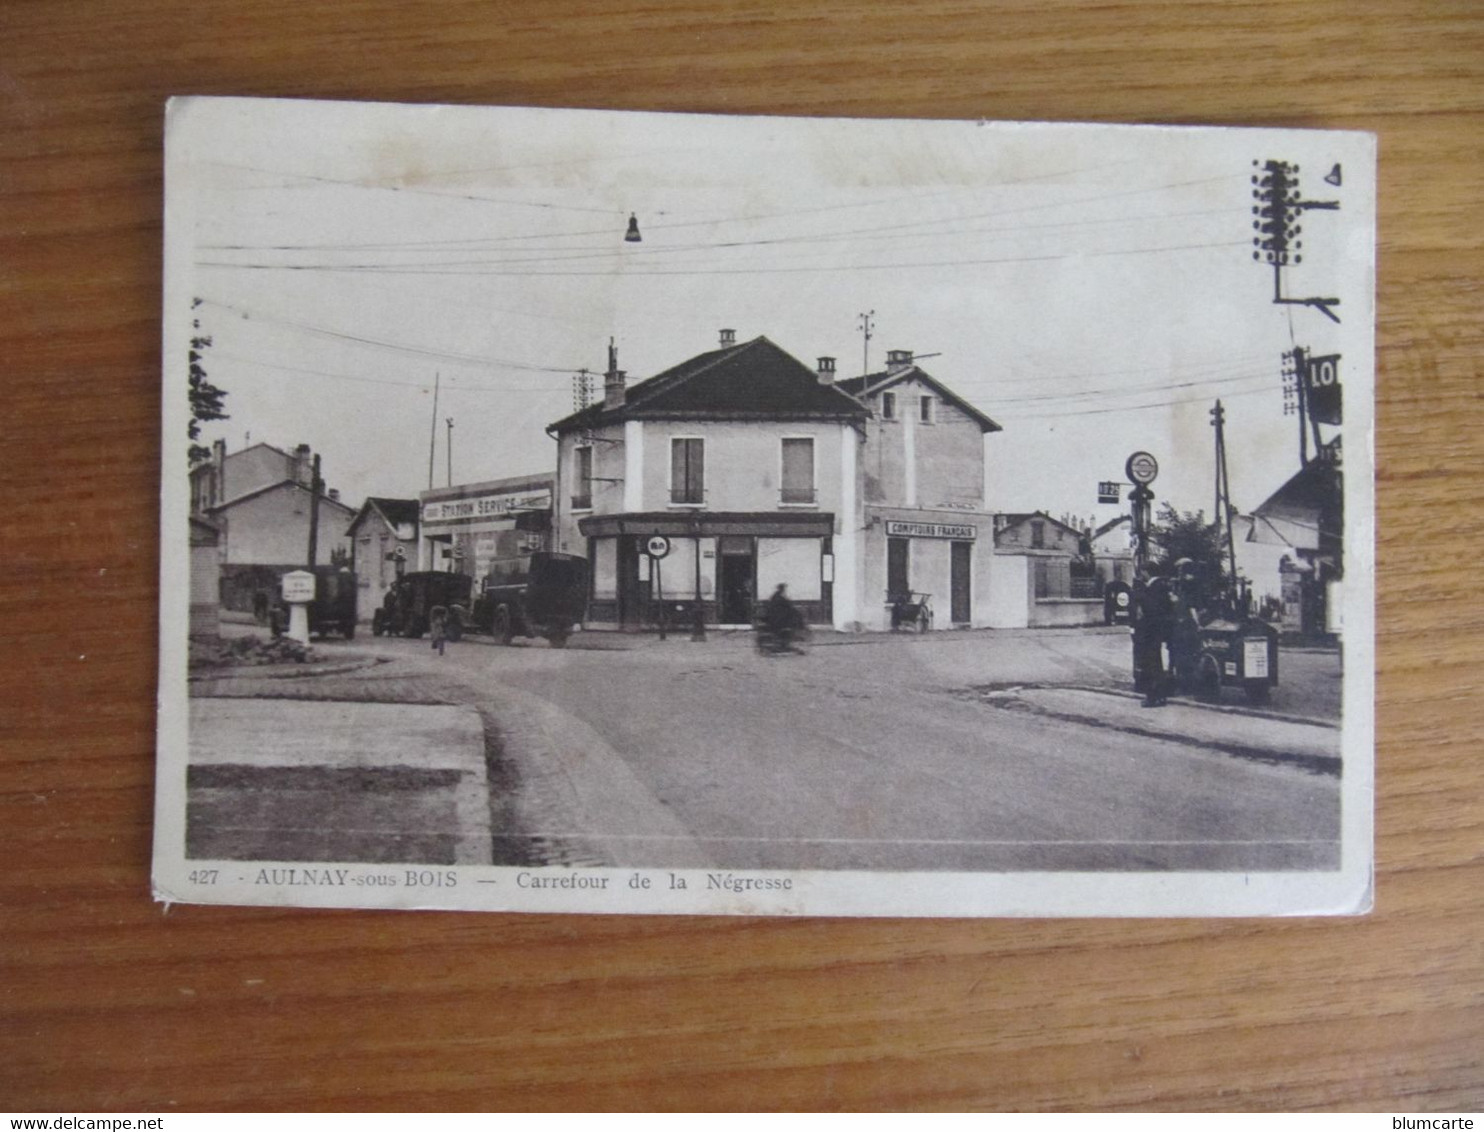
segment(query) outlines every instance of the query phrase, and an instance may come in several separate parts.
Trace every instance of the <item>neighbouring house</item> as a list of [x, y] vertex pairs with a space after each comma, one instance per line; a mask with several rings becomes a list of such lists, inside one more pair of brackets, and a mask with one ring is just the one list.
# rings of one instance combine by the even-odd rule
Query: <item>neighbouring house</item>
[[588, 556], [593, 564], [589, 622], [624, 627], [649, 624], [662, 604], [722, 625], [751, 625], [763, 603], [781, 583], [809, 622], [844, 629], [890, 625], [892, 597], [931, 594], [936, 627], [988, 624], [987, 575], [992, 555], [976, 545], [990, 536], [990, 515], [984, 511], [983, 436], [999, 426], [912, 363], [910, 352], [893, 351], [885, 372], [837, 382], [833, 357], [822, 357], [812, 369], [763, 336], [741, 343], [725, 329], [717, 346], [630, 387], [611, 344], [602, 400], [549, 426], [558, 441], [558, 471], [554, 495], [556, 548]]
[[1093, 528], [1089, 536], [1098, 580], [1103, 587], [1114, 581], [1129, 584], [1133, 583], [1136, 564], [1132, 541], [1131, 520], [1129, 514], [1124, 514]]
[[314, 459], [308, 445], [300, 444], [292, 454], [260, 442], [237, 453], [226, 453], [224, 441], [214, 443], [211, 456], [191, 470], [192, 513], [209, 521], [218, 531], [219, 594], [221, 609], [264, 616], [283, 572], [308, 566], [311, 526], [315, 534], [315, 566], [350, 565], [351, 549], [347, 530], [356, 511], [340, 501], [335, 490], [314, 492]]
[[1246, 541], [1293, 548], [1294, 557], [1280, 566], [1283, 609], [1282, 627], [1285, 631], [1309, 637], [1337, 635], [1342, 631], [1343, 535], [1344, 527], [1342, 446], [1337, 436], [1253, 512]]
[[381, 606], [388, 590], [403, 568], [415, 568], [419, 552], [419, 500], [369, 496], [346, 528], [352, 547], [352, 567], [357, 579], [357, 619], [369, 623], [375, 610]]
[[1102, 581], [1098, 574], [1091, 534], [1040, 511], [1027, 513], [1005, 513], [995, 517], [994, 552], [1002, 564], [997, 592], [996, 627], [1040, 627], [1096, 624], [1103, 622]]

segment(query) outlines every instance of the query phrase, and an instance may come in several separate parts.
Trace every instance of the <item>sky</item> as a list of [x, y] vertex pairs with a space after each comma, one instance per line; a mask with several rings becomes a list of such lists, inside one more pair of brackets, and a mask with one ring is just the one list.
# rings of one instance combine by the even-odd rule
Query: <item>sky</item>
[[[573, 373], [604, 370], [610, 336], [632, 383], [716, 346], [720, 327], [734, 328], [740, 342], [762, 334], [807, 364], [834, 355], [841, 377], [883, 368], [887, 349], [915, 350], [922, 367], [1004, 427], [986, 440], [988, 509], [1114, 518], [1119, 508], [1095, 503], [1098, 480], [1122, 480], [1126, 455], [1141, 448], [1159, 459], [1158, 501], [1213, 513], [1213, 401], [1224, 402], [1233, 503], [1249, 512], [1298, 470], [1297, 419], [1284, 415], [1280, 355], [1295, 345], [1346, 357], [1347, 409], [1371, 383], [1373, 171], [1363, 135], [1286, 131], [727, 117], [194, 98], [172, 104], [167, 153], [167, 319], [198, 321], [210, 380], [226, 390], [230, 420], [206, 426], [203, 439], [311, 446], [322, 455], [326, 482], [354, 505], [367, 495], [411, 497], [428, 486], [430, 438], [435, 485], [448, 483], [450, 428], [453, 483], [551, 470], [556, 448], [544, 428], [573, 409]], [[1305, 213], [1303, 262], [1284, 273], [1287, 295], [1339, 297], [1340, 325], [1310, 307], [1273, 304], [1273, 270], [1252, 260], [1253, 160], [1298, 161], [1305, 198], [1339, 200], [1340, 210]], [[1336, 187], [1321, 180], [1335, 163], [1351, 169]], [[644, 238], [623, 241], [631, 213]]]

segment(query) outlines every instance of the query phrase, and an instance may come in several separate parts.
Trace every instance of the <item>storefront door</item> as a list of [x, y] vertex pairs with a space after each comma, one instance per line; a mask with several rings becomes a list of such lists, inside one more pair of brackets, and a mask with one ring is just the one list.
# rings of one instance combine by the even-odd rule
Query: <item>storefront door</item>
[[751, 538], [727, 536], [719, 540], [719, 559], [720, 621], [725, 624], [743, 625], [752, 623], [755, 598], [755, 565]]
[[951, 545], [950, 582], [951, 596], [951, 619], [954, 624], [968, 624], [971, 620], [971, 582], [972, 542], [955, 541]]
[[617, 568], [619, 623], [625, 626], [635, 626], [647, 624], [649, 620], [649, 602], [651, 583], [647, 577], [647, 563], [641, 564], [641, 540], [635, 536], [626, 535], [620, 537], [617, 553]]
[[909, 569], [910, 539], [890, 536], [887, 540], [887, 601], [907, 600], [910, 594]]

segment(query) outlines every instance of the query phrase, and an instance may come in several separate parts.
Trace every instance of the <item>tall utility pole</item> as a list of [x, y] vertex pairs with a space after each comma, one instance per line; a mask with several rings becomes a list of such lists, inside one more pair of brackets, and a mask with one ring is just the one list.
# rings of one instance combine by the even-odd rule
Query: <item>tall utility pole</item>
[[1230, 577], [1235, 588], [1236, 569], [1229, 479], [1224, 438], [1224, 408], [1219, 398], [1209, 414], [1215, 431], [1215, 515], [1219, 525], [1218, 534], [1224, 544], [1222, 552], [1230, 563]]
[[454, 421], [451, 416], [446, 418], [447, 432], [446, 452], [447, 462], [447, 486], [451, 487], [453, 484], [452, 469], [452, 432]]
[[438, 411], [439, 374], [435, 371], [435, 385], [432, 412], [430, 434], [428, 485], [430, 491], [434, 485], [434, 461], [436, 441], [436, 431]]
[[573, 380], [573, 411], [577, 412], [587, 408], [592, 403], [594, 383], [592, 374], [584, 367], [575, 374]]
[[863, 376], [869, 374], [869, 342], [873, 336], [875, 311], [874, 309], [859, 314], [858, 327], [863, 335]]
[[319, 516], [319, 499], [323, 489], [323, 483], [321, 477], [321, 458], [317, 453], [312, 460], [311, 482], [310, 486], [311, 496], [310, 519], [308, 542], [308, 567], [312, 573], [317, 563], [317, 551]]
[[1253, 161], [1252, 186], [1254, 226], [1258, 234], [1253, 237], [1253, 259], [1260, 263], [1265, 262], [1273, 268], [1273, 300], [1274, 304], [1312, 306], [1337, 324], [1340, 320], [1333, 308], [1339, 305], [1339, 298], [1294, 298], [1285, 296], [1283, 282], [1285, 267], [1302, 262], [1302, 241], [1296, 238], [1303, 232], [1299, 222], [1304, 212], [1310, 210], [1339, 210], [1339, 201], [1317, 201], [1300, 199], [1299, 165], [1277, 160]]

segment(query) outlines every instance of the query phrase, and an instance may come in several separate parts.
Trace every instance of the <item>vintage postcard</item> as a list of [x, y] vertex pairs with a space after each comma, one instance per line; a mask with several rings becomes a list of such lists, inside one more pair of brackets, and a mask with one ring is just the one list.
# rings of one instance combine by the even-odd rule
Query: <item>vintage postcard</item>
[[741, 117], [185, 97], [167, 108], [159, 765], [153, 889], [164, 902], [667, 914], [942, 916], [1346, 914], [1372, 905], [1375, 137], [1330, 131]]

